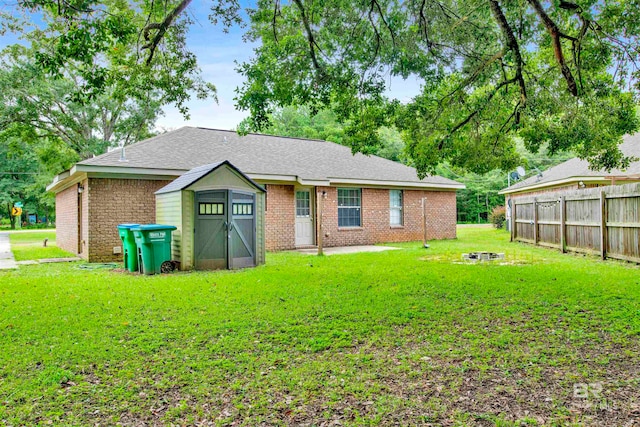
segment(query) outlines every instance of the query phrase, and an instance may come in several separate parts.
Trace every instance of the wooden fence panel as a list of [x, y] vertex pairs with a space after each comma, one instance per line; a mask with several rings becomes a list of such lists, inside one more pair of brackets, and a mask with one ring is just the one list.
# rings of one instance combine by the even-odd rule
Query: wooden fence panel
[[599, 225], [599, 218], [600, 220], [599, 212], [600, 210], [599, 199], [589, 199], [585, 200], [566, 200], [566, 223], [593, 223]]
[[600, 231], [599, 224], [592, 226], [570, 225], [566, 225], [566, 245], [569, 250], [583, 249], [589, 251], [600, 251]]
[[610, 257], [624, 259], [631, 258], [640, 262], [640, 228], [614, 227], [608, 227], [607, 233], [608, 237], [607, 242], [607, 255]]
[[538, 240], [539, 243], [545, 245], [560, 245], [561, 229], [560, 231], [561, 209], [559, 200], [553, 200], [549, 201], [540, 201], [536, 203], [537, 214]]
[[532, 242], [534, 238], [534, 232], [533, 223], [525, 223], [516, 223], [516, 240], [523, 240]]
[[629, 258], [640, 259], [640, 197], [614, 197], [607, 200], [607, 251], [610, 257], [626, 259]]
[[563, 251], [568, 250], [601, 254], [602, 258], [611, 257], [640, 263], [640, 183], [559, 192], [530, 198], [521, 198], [513, 199], [512, 213], [513, 239], [546, 246], [554, 246]]
[[514, 239], [519, 240], [528, 240], [533, 241], [534, 237], [534, 230], [533, 225], [534, 215], [533, 211], [534, 207], [533, 201], [528, 203], [518, 204], [514, 204], [514, 207], [512, 215], [517, 211], [517, 221], [514, 230]]

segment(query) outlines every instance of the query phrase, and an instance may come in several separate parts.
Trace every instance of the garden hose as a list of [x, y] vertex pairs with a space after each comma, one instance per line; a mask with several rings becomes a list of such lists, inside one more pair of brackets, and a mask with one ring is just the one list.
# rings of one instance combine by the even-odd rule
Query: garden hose
[[84, 263], [86, 264], [81, 264], [76, 268], [89, 270], [106, 269], [115, 269], [117, 268], [121, 265], [117, 263]]

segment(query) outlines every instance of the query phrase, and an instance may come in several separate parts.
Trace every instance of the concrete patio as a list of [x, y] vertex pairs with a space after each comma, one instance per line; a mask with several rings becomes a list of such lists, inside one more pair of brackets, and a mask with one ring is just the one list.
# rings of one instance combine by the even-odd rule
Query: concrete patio
[[[331, 255], [346, 254], [350, 254], [364, 252], [382, 252], [392, 250], [398, 250], [402, 248], [386, 246], [362, 245], [364, 246], [357, 246], [335, 247], [324, 248], [323, 251], [324, 255], [330, 256]], [[306, 248], [296, 250], [297, 252], [309, 255], [317, 255], [317, 248]]]

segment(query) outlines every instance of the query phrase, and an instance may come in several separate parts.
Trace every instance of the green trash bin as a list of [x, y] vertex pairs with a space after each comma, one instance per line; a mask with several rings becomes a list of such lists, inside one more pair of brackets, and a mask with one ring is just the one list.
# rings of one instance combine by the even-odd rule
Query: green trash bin
[[139, 224], [119, 224], [118, 229], [119, 235], [123, 243], [123, 252], [124, 268], [132, 272], [138, 271], [138, 258], [137, 247], [133, 233], [130, 229], [141, 226]]
[[173, 264], [171, 261], [171, 235], [173, 230], [176, 230], [176, 226], [155, 224], [141, 225], [132, 229], [137, 247], [138, 261], [138, 268], [140, 272], [146, 275], [150, 275], [173, 270]]

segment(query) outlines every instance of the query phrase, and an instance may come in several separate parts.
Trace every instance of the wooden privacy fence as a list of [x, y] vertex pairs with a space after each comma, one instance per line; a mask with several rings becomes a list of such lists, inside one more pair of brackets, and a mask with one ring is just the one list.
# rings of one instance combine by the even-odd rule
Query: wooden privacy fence
[[565, 191], [533, 197], [512, 198], [511, 229], [511, 241], [520, 241], [542, 246], [558, 248], [563, 252], [570, 251], [598, 254], [604, 259], [613, 258], [640, 263], [640, 183], [617, 186], [600, 187], [580, 190]]

